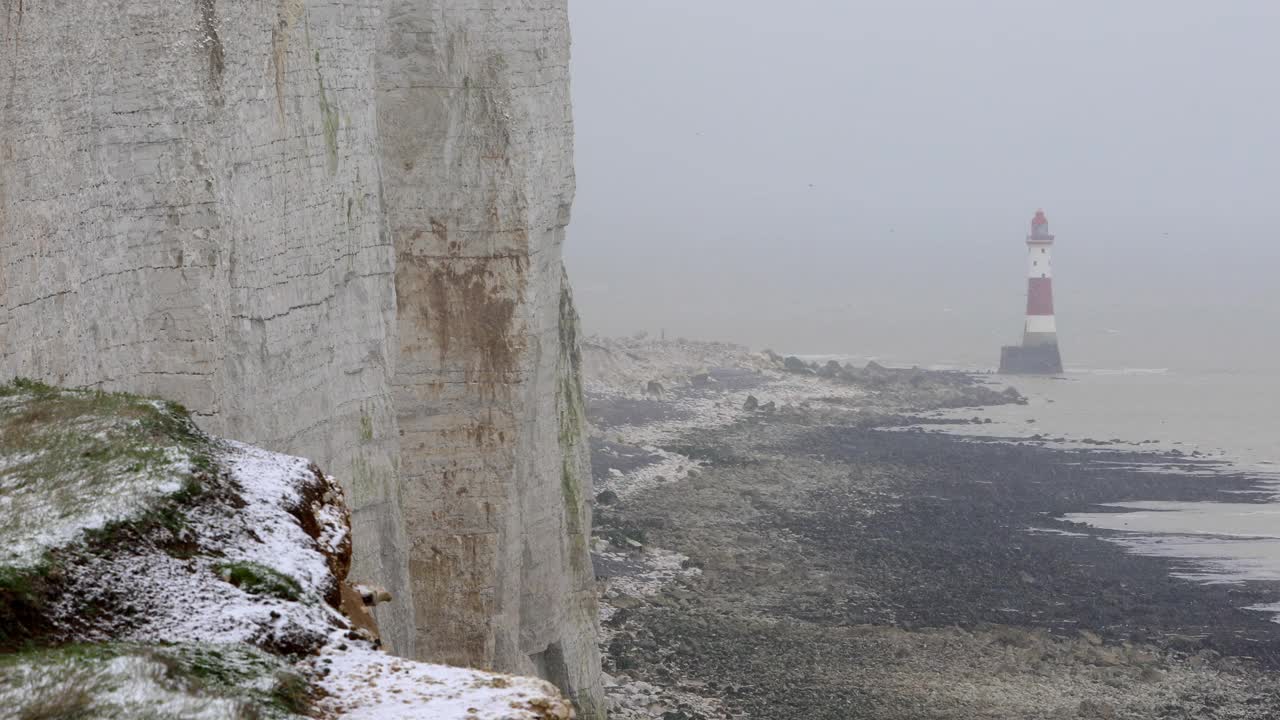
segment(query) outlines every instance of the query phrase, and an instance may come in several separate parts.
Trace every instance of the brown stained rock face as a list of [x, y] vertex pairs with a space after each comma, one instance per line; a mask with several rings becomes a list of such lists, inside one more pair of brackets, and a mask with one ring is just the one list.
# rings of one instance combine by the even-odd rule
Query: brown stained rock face
[[431, 618], [438, 623], [424, 629], [419, 642], [430, 651], [431, 660], [460, 666], [494, 668], [496, 595], [492, 583], [496, 575], [497, 544], [494, 535], [460, 534], [432, 548], [420, 560], [416, 554], [410, 568], [419, 600], [426, 607], [436, 608]]
[[567, 80], [568, 30], [565, 2], [535, 7], [514, 0], [454, 2], [391, 0], [379, 51], [379, 123], [383, 133], [383, 178], [389, 222], [396, 244], [399, 353], [394, 367], [404, 496], [420, 657], [543, 676], [574, 698], [584, 719], [600, 716], [592, 573], [585, 543], [590, 524], [580, 391], [577, 386], [575, 322], [560, 256], [573, 195], [572, 126]]
[[324, 513], [333, 514], [340, 518], [345, 530], [337, 547], [333, 548], [320, 547], [335, 583], [326, 593], [325, 601], [338, 610], [343, 602], [342, 589], [351, 567], [352, 553], [350, 514], [344, 492], [334, 479], [324, 474], [314, 463], [309, 468], [312, 480], [302, 488], [302, 496], [297, 505], [288, 511], [295, 517], [306, 534], [314, 540], [320, 540], [324, 529], [321, 518]]
[[525, 275], [523, 270], [526, 260], [518, 256], [494, 258], [426, 258], [401, 253], [397, 267], [397, 296], [402, 330], [408, 338], [419, 338], [410, 351], [423, 352], [432, 347], [437, 354], [439, 367], [457, 365], [463, 370], [466, 383], [479, 383], [492, 388], [518, 381], [518, 358], [525, 348], [525, 336], [516, 325], [516, 311], [524, 293]]
[[368, 633], [376, 641], [381, 641], [381, 635], [377, 622], [369, 608], [365, 603], [360, 593], [356, 591], [350, 583], [343, 581], [340, 585], [341, 599], [339, 609], [351, 622], [353, 626]]

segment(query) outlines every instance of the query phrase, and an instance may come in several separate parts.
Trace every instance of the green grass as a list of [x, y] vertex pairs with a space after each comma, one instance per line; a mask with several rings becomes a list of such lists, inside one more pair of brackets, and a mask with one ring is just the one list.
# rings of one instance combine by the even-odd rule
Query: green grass
[[51, 584], [49, 580], [54, 564], [47, 558], [34, 566], [21, 568], [0, 567], [0, 649], [8, 648], [40, 632], [45, 624], [43, 616], [46, 603], [46, 594]]
[[271, 703], [285, 712], [301, 715], [307, 713], [310, 709], [312, 701], [312, 688], [305, 678], [297, 673], [286, 671], [278, 671], [270, 693]]
[[72, 643], [55, 648], [29, 648], [9, 653], [0, 654], [0, 685], [4, 684], [15, 669], [27, 666], [36, 667], [61, 665], [83, 661], [94, 662], [112, 659], [127, 651], [132, 646], [121, 644]]
[[41, 580], [46, 578], [52, 567], [51, 561], [47, 560], [33, 566], [21, 568], [5, 567], [0, 567], [0, 592], [20, 596], [27, 596], [37, 593]]
[[272, 569], [256, 563], [246, 562], [218, 564], [215, 569], [223, 579], [250, 594], [274, 597], [284, 600], [297, 601], [302, 598], [302, 589], [297, 581]]

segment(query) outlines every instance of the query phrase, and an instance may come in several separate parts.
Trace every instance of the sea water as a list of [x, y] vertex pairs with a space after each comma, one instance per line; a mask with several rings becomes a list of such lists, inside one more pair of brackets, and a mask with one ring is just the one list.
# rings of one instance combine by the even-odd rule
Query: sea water
[[[992, 424], [956, 426], [949, 433], [1016, 438], [1050, 438], [1051, 444], [1074, 447], [1095, 447], [1084, 441], [1124, 442], [1114, 449], [1149, 451], [1154, 469], [1165, 471], [1160, 454], [1176, 450], [1187, 455], [1198, 453], [1208, 483], [1215, 472], [1243, 473], [1258, 478], [1257, 493], [1244, 502], [1129, 502], [1098, 512], [1070, 514], [1065, 519], [1120, 533], [1109, 537], [1134, 552], [1178, 559], [1177, 575], [1205, 582], [1237, 582], [1249, 580], [1280, 580], [1280, 449], [1280, 438], [1274, 418], [1280, 403], [1280, 376], [1261, 373], [1191, 372], [1160, 368], [1071, 370], [1057, 378], [993, 376], [993, 381], [1010, 383], [1028, 397], [1028, 404], [993, 407], [981, 412]], [[955, 411], [948, 414], [961, 418], [973, 415], [973, 411]]]

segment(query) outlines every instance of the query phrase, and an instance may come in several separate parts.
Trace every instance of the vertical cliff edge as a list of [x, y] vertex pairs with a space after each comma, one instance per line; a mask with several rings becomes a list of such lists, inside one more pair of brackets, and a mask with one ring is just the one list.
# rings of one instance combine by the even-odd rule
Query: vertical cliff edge
[[72, 6], [5, 0], [0, 3], [0, 377], [29, 376], [60, 384], [162, 395], [187, 405], [205, 430], [318, 460], [345, 484], [353, 515], [353, 578], [385, 585], [396, 599], [377, 610], [385, 642], [399, 655], [545, 676], [577, 700], [582, 717], [600, 716], [593, 585], [586, 540], [590, 525], [574, 311], [560, 256], [574, 190], [566, 0], [270, 0], [259, 3], [82, 0]]
[[452, 663], [535, 671], [574, 696], [585, 715], [598, 695], [594, 586], [586, 540], [589, 524], [588, 488], [576, 354], [576, 319], [560, 257], [574, 191], [571, 108], [568, 90], [569, 40], [566, 2], [389, 1], [378, 50], [378, 109], [387, 215], [395, 248], [398, 342], [394, 382], [418, 651]]

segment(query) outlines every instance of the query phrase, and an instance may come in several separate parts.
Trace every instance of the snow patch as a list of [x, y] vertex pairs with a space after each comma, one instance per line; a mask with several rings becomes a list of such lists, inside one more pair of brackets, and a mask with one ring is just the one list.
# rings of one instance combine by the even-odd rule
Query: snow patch
[[615, 469], [610, 471], [609, 476], [594, 483], [596, 491], [612, 490], [621, 498], [670, 482], [678, 482], [686, 479], [690, 473], [702, 467], [704, 463], [689, 458], [681, 454], [650, 446], [643, 449], [661, 459], [628, 473], [624, 473]]
[[66, 665], [53, 670], [46, 665], [22, 666], [9, 669], [0, 688], [0, 701], [8, 708], [30, 708], [34, 703], [53, 714], [34, 714], [30, 717], [129, 717], [182, 718], [186, 720], [224, 720], [241, 717], [242, 702], [234, 699], [203, 696], [196, 697], [166, 678], [167, 667], [157, 660], [137, 655], [126, 655], [94, 664], [82, 663]]
[[[0, 429], [13, 436], [0, 440], [0, 566], [30, 567], [39, 563], [44, 552], [70, 543], [87, 531], [101, 529], [114, 522], [131, 520], [156, 500], [178, 492], [193, 471], [191, 453], [179, 446], [151, 447], [138, 442], [137, 420], [112, 414], [97, 414], [90, 405], [79, 415], [46, 420], [30, 420], [19, 415], [37, 399], [53, 408], [47, 411], [51, 416], [64, 409], [56, 404], [60, 401], [85, 404], [85, 393], [67, 392], [54, 396], [10, 395], [0, 399]], [[130, 452], [112, 454], [126, 444]]]
[[321, 705], [321, 709], [351, 720], [420, 720], [424, 718], [463, 718], [479, 720], [539, 720], [543, 718], [569, 717], [570, 706], [558, 697], [555, 688], [541, 680], [484, 673], [472, 670], [406, 661], [366, 647], [333, 645], [314, 663], [325, 676], [319, 684], [328, 695]]
[[[296, 666], [329, 693], [321, 704], [328, 718], [413, 718], [519, 720], [568, 718], [570, 709], [554, 688], [544, 682], [415, 662], [388, 656], [360, 637], [346, 618], [323, 601], [333, 582], [326, 553], [340, 549], [349, 532], [342, 508], [341, 490], [329, 479], [330, 502], [311, 508], [321, 525], [318, 540], [307, 534], [293, 513], [321, 480], [309, 461], [233, 442], [218, 443], [216, 463], [228, 473], [221, 481], [238, 494], [245, 504], [200, 503], [183, 514], [188, 528], [201, 550], [190, 558], [175, 557], [147, 543], [119, 549], [66, 567], [66, 582], [74, 591], [56, 600], [50, 611], [69, 639], [82, 642], [126, 641], [158, 645], [176, 642], [223, 644], [244, 643], [276, 653], [300, 649], [311, 656]], [[220, 568], [228, 563], [246, 563], [291, 577], [302, 590], [298, 600], [251, 593], [224, 580]], [[187, 715], [166, 691], [146, 682], [146, 667], [138, 664], [139, 682], [121, 686], [120, 692], [175, 711], [162, 716], [207, 717], [197, 713]], [[123, 608], [119, 616], [86, 620], [82, 609], [90, 605]], [[210, 704], [209, 717], [234, 717]], [[136, 659], [115, 660], [104, 672], [116, 672], [118, 662], [147, 662]]]

